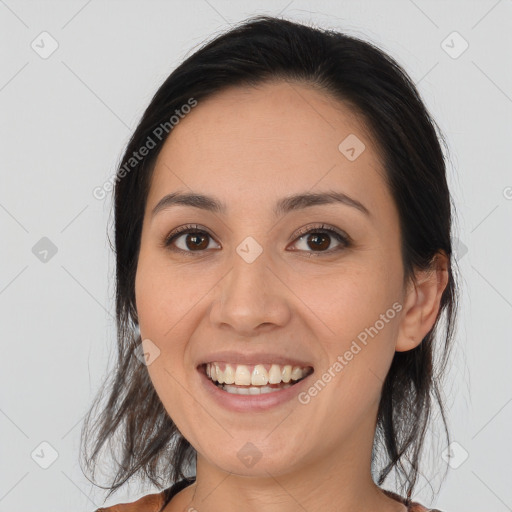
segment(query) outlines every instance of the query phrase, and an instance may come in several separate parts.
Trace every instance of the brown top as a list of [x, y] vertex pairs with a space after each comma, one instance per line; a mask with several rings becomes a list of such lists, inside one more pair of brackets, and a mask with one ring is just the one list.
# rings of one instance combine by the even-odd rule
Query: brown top
[[[132, 503], [120, 504], [110, 507], [97, 509], [95, 512], [161, 512], [167, 503], [168, 504], [173, 497], [184, 488], [192, 483], [193, 480], [183, 480], [179, 482], [159, 493], [147, 495]], [[429, 509], [416, 502], [412, 502], [407, 508], [408, 512], [442, 512], [437, 509]], [[398, 501], [405, 505], [406, 500], [393, 492], [386, 490], [382, 490], [386, 495]]]

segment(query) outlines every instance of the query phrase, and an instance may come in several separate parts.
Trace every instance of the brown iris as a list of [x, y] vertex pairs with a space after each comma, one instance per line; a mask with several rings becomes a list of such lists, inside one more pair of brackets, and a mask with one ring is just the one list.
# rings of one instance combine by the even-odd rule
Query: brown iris
[[[207, 248], [209, 243], [207, 234], [199, 233], [189, 233], [186, 237], [186, 245], [188, 249], [192, 250], [197, 249], [201, 250]], [[202, 238], [202, 243], [201, 241]]]
[[[320, 250], [329, 248], [330, 242], [330, 236], [324, 233], [315, 233], [313, 234], [308, 235], [308, 245], [313, 249], [320, 249]], [[322, 239], [323, 241], [324, 242], [319, 245], [318, 246], [318, 241]], [[313, 244], [317, 244], [312, 246], [311, 247], [310, 242], [313, 238]]]

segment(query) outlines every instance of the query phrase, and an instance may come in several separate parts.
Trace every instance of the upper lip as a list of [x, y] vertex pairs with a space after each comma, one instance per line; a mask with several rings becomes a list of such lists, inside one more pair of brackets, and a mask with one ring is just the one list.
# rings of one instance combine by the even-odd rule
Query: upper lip
[[233, 351], [218, 351], [216, 352], [212, 352], [202, 357], [197, 366], [200, 366], [210, 362], [222, 362], [236, 364], [256, 365], [259, 364], [270, 364], [289, 365], [303, 367], [312, 367], [312, 364], [306, 360], [288, 356], [269, 352], [252, 353]]

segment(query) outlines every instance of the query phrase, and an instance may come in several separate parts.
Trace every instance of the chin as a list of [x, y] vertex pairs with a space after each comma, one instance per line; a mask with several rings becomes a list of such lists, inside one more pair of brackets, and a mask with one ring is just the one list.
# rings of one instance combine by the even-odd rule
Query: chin
[[273, 476], [281, 475], [292, 471], [297, 462], [298, 457], [296, 447], [288, 445], [283, 451], [283, 445], [280, 446], [281, 450], [276, 446], [269, 444], [261, 447], [261, 443], [246, 441], [233, 441], [227, 449], [222, 451], [214, 450], [208, 457], [209, 461], [214, 461], [213, 464], [223, 471], [231, 474], [256, 478], [268, 478], [269, 474]]

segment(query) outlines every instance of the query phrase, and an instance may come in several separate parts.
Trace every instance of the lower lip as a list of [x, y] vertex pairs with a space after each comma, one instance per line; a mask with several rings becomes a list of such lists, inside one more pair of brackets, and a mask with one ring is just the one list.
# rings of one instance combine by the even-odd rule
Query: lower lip
[[270, 409], [293, 399], [309, 384], [308, 380], [312, 373], [295, 384], [286, 388], [268, 393], [256, 395], [240, 395], [227, 392], [215, 385], [212, 380], [208, 378], [204, 372], [198, 369], [202, 384], [213, 400], [221, 406], [229, 410], [240, 412], [261, 411]]

